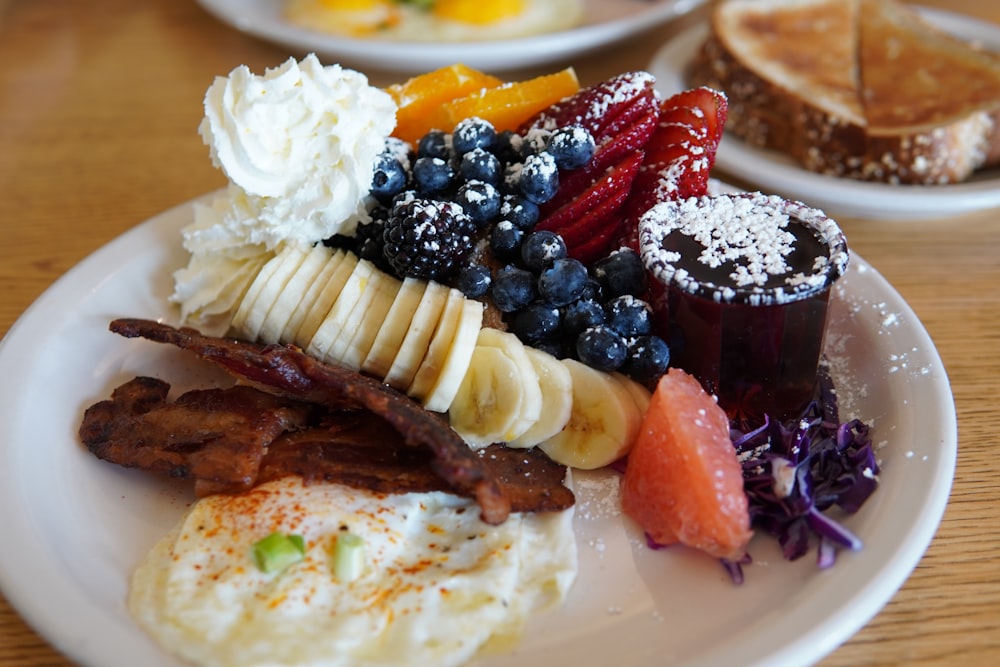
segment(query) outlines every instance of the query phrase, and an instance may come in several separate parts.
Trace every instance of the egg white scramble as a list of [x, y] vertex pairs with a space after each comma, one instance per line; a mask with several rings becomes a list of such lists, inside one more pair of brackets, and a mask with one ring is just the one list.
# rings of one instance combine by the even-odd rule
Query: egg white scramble
[[[532, 613], [561, 604], [577, 573], [577, 555], [572, 526], [572, 510], [550, 514], [514, 514], [500, 527], [482, 524], [476, 504], [446, 493], [387, 495], [331, 484], [305, 485], [294, 475], [267, 483], [243, 495], [215, 495], [197, 501], [177, 526], [157, 544], [133, 576], [128, 606], [139, 623], [168, 650], [197, 665], [228, 666], [280, 665], [343, 666], [462, 665], [483, 649], [509, 647]], [[254, 542], [275, 532], [304, 537], [305, 557], [281, 572], [263, 573], [249, 556]], [[345, 531], [364, 538], [362, 573], [351, 581], [338, 581], [331, 562], [335, 541]]]
[[479, 22], [463, 21], [443, 18], [413, 4], [390, 1], [360, 3], [370, 7], [354, 9], [341, 8], [323, 0], [287, 0], [285, 17], [294, 24], [322, 32], [345, 37], [421, 42], [452, 42], [507, 39], [563, 30], [573, 27], [581, 21], [583, 13], [582, 2], [578, 0], [525, 0], [523, 9], [518, 13], [495, 20]]

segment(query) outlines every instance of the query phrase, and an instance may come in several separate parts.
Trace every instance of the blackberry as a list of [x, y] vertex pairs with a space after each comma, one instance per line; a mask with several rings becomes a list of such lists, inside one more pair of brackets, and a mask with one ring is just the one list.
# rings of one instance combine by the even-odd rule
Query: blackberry
[[607, 299], [626, 294], [639, 295], [646, 290], [646, 275], [645, 268], [638, 253], [629, 248], [621, 248], [595, 263], [592, 269], [593, 275], [601, 284]]
[[660, 337], [652, 335], [645, 335], [633, 339], [629, 344], [626, 360], [622, 368], [623, 372], [636, 381], [648, 386], [654, 383], [667, 369], [670, 359], [670, 351], [668, 345]]
[[355, 234], [353, 251], [361, 258], [372, 262], [381, 269], [389, 273], [394, 272], [384, 256], [384, 235], [385, 223], [389, 215], [388, 208], [378, 206], [371, 213], [372, 220], [370, 223], [358, 225]]
[[627, 339], [650, 334], [652, 329], [651, 314], [651, 308], [646, 302], [632, 295], [626, 294], [610, 300], [605, 306], [609, 326], [621, 335]]
[[383, 235], [384, 243], [384, 256], [397, 276], [442, 281], [453, 273], [455, 269], [472, 250], [472, 236], [475, 227], [459, 204], [418, 198], [394, 207], [386, 223]]
[[587, 164], [593, 156], [596, 146], [593, 136], [586, 128], [576, 125], [559, 128], [552, 135], [547, 145], [547, 150], [552, 154], [557, 166], [562, 169], [574, 169], [579, 168]]
[[555, 232], [545, 230], [529, 233], [521, 246], [521, 259], [525, 267], [537, 274], [557, 260], [567, 257], [567, 247], [562, 237]]
[[547, 300], [553, 305], [557, 307], [565, 306], [577, 300], [583, 292], [588, 278], [587, 267], [578, 260], [566, 257], [555, 260], [547, 267], [542, 270], [538, 277], [538, 290], [541, 297]]
[[621, 367], [625, 362], [628, 350], [626, 341], [617, 333], [605, 325], [598, 325], [584, 330], [578, 337], [576, 345], [577, 358], [584, 364], [601, 371], [614, 371]]

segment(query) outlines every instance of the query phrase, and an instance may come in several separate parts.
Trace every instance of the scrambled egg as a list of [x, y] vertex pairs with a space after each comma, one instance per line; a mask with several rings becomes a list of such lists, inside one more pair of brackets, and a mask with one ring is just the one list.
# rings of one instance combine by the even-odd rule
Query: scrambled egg
[[492, 2], [477, 0], [430, 0], [423, 2], [405, 2], [398, 0], [287, 0], [286, 18], [296, 25], [344, 37], [423, 42], [449, 41], [454, 42], [514, 38], [568, 29], [578, 24], [583, 18], [582, 0], [499, 0]]
[[[571, 511], [546, 515], [512, 515], [501, 527], [482, 524], [476, 504], [445, 493], [386, 495], [329, 484], [303, 485], [299, 477], [286, 477], [237, 496], [213, 496], [199, 500], [134, 573], [128, 606], [141, 625], [167, 649], [198, 665], [278, 665], [344, 666], [461, 665], [485, 648], [505, 648], [516, 640], [529, 614], [561, 603], [576, 576], [577, 562]], [[255, 542], [275, 532], [304, 537], [305, 557], [280, 572], [265, 573], [256, 567], [249, 554]], [[337, 536], [347, 531], [363, 538], [365, 555], [360, 575], [347, 583], [336, 578], [331, 555]]]

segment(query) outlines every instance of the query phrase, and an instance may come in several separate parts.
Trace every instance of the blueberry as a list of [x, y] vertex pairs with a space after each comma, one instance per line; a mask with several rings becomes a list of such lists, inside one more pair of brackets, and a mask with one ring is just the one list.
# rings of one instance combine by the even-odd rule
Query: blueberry
[[383, 204], [389, 204], [395, 196], [404, 190], [407, 184], [407, 174], [403, 164], [389, 152], [383, 152], [378, 158], [374, 167], [371, 190], [371, 194], [379, 202]]
[[651, 335], [638, 336], [629, 344], [627, 357], [622, 369], [627, 375], [638, 382], [648, 385], [654, 383], [667, 369], [670, 359], [670, 351], [668, 345], [660, 337]]
[[554, 261], [547, 267], [540, 272], [537, 285], [540, 296], [559, 308], [577, 300], [582, 293], [588, 278], [587, 267], [578, 260], [571, 258], [562, 258]]
[[490, 235], [490, 247], [494, 256], [502, 261], [511, 262], [516, 260], [520, 256], [524, 233], [508, 221], [499, 221], [492, 229]]
[[609, 326], [626, 339], [649, 334], [652, 330], [651, 315], [651, 308], [646, 302], [634, 296], [626, 294], [612, 299], [605, 306]]
[[559, 175], [553, 156], [546, 151], [526, 157], [523, 164], [518, 181], [518, 187], [525, 198], [537, 204], [542, 204], [551, 199], [557, 193], [559, 182]]
[[490, 290], [494, 303], [501, 312], [510, 313], [520, 310], [536, 299], [537, 294], [535, 286], [535, 278], [530, 272], [511, 265], [507, 265], [497, 272]]
[[564, 240], [559, 234], [546, 230], [532, 232], [527, 235], [521, 247], [521, 258], [524, 265], [530, 270], [537, 274], [556, 260], [567, 257], [567, 248]]
[[548, 143], [547, 149], [553, 156], [557, 166], [562, 169], [575, 169], [586, 165], [593, 156], [596, 146], [594, 139], [590, 132], [581, 126], [573, 125], [556, 130], [552, 135]]
[[413, 175], [415, 184], [418, 190], [425, 194], [433, 194], [443, 192], [451, 186], [454, 176], [453, 167], [445, 160], [438, 157], [419, 157], [415, 162], [413, 168]]
[[492, 144], [496, 135], [495, 127], [487, 120], [477, 117], [471, 117], [461, 120], [455, 127], [452, 134], [452, 148], [457, 154], [462, 155], [476, 148], [488, 149]]
[[501, 217], [511, 222], [517, 227], [528, 232], [534, 227], [538, 220], [540, 215], [538, 205], [516, 194], [508, 194], [503, 197], [499, 213]]
[[469, 217], [479, 226], [493, 220], [498, 214], [501, 202], [499, 193], [492, 184], [485, 182], [472, 180], [460, 186], [454, 197], [454, 201], [462, 206]]
[[475, 299], [485, 296], [488, 291], [492, 281], [492, 277], [489, 267], [481, 264], [473, 264], [462, 268], [455, 280], [455, 287], [461, 291], [465, 296]]
[[512, 332], [516, 334], [522, 341], [531, 344], [554, 338], [560, 329], [560, 313], [558, 308], [543, 300], [536, 300], [514, 314], [510, 324]]
[[564, 307], [562, 316], [564, 333], [570, 336], [577, 336], [586, 329], [606, 323], [605, 311], [601, 304], [591, 299], [583, 298]]
[[584, 330], [577, 339], [576, 348], [577, 357], [583, 363], [598, 370], [607, 371], [615, 371], [623, 365], [627, 356], [627, 345], [625, 340], [617, 333], [605, 325], [598, 325]]
[[522, 153], [524, 158], [546, 151], [548, 143], [552, 134], [550, 130], [539, 128], [532, 128], [524, 135], [523, 140]]
[[493, 142], [492, 151], [499, 159], [503, 164], [518, 163], [523, 159], [524, 140], [522, 136], [511, 130], [505, 130], [496, 134]]
[[593, 267], [593, 274], [601, 284], [607, 297], [611, 298], [625, 294], [640, 295], [646, 290], [646, 272], [640, 256], [634, 250], [627, 248], [621, 248], [595, 263]]
[[581, 299], [588, 299], [600, 303], [604, 303], [605, 301], [604, 290], [600, 282], [592, 276], [590, 276], [584, 288]]
[[479, 180], [495, 185], [499, 183], [502, 171], [499, 159], [493, 154], [482, 148], [476, 148], [462, 155], [458, 171], [462, 179], [466, 181]]
[[432, 130], [427, 133], [419, 140], [417, 148], [417, 157], [436, 157], [448, 161], [451, 157], [452, 150], [451, 143], [451, 137], [443, 131], [437, 130]]

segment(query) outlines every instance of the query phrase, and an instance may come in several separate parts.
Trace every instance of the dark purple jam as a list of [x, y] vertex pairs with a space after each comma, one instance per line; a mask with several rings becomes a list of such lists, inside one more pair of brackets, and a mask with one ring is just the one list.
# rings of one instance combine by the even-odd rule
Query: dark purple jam
[[671, 343], [672, 364], [696, 376], [718, 399], [731, 418], [756, 422], [766, 414], [781, 420], [798, 412], [813, 394], [826, 326], [829, 288], [846, 270], [848, 258], [846, 242], [837, 225], [820, 211], [776, 197], [757, 193], [697, 198], [659, 204], [645, 215], [640, 224], [640, 252], [653, 279], [651, 300], [659, 333]]

